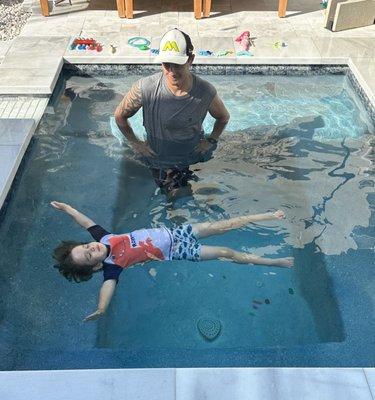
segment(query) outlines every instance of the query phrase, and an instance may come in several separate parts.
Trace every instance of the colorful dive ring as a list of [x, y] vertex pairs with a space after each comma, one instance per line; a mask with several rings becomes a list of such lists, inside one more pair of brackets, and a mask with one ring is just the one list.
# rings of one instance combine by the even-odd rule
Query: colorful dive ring
[[138, 48], [140, 50], [149, 50], [151, 42], [147, 39], [143, 37], [133, 37], [128, 40], [128, 44], [131, 46]]

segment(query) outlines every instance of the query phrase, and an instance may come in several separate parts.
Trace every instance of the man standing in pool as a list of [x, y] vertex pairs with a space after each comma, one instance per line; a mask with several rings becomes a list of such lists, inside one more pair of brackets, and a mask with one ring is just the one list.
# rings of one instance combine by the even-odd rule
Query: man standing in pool
[[[192, 164], [208, 160], [216, 148], [218, 139], [231, 117], [213, 85], [191, 73], [190, 68], [194, 60], [193, 47], [190, 37], [185, 33], [177, 29], [173, 29], [165, 33], [161, 40], [159, 54], [155, 60], [162, 62], [162, 72], [139, 80], [131, 88], [115, 111], [115, 119], [119, 128], [141, 160], [149, 167], [157, 185], [165, 192], [169, 193], [187, 185], [193, 174], [188, 167]], [[147, 142], [139, 140], [134, 133], [128, 121], [142, 106], [143, 110], [143, 122], [147, 135]], [[216, 120], [211, 134], [205, 139], [202, 124], [208, 111]]]
[[280, 210], [263, 214], [247, 215], [219, 221], [188, 224], [170, 229], [164, 226], [152, 229], [142, 229], [123, 234], [113, 234], [107, 231], [92, 220], [69, 205], [54, 201], [50, 204], [57, 210], [63, 211], [91, 234], [95, 241], [87, 243], [69, 241], [61, 243], [54, 251], [54, 257], [58, 263], [57, 267], [62, 275], [69, 280], [73, 280], [77, 282], [85, 281], [91, 278], [94, 272], [103, 270], [104, 281], [100, 290], [98, 307], [96, 311], [85, 318], [85, 321], [94, 320], [100, 317], [106, 310], [113, 296], [119, 276], [124, 269], [136, 264], [152, 261], [187, 260], [191, 261], [220, 260], [230, 261], [241, 264], [254, 264], [288, 268], [293, 267], [293, 257], [268, 259], [252, 254], [231, 249], [227, 247], [202, 245], [198, 239], [214, 235], [222, 234], [230, 230], [240, 228], [248, 224], [263, 221], [284, 219], [284, 213]]

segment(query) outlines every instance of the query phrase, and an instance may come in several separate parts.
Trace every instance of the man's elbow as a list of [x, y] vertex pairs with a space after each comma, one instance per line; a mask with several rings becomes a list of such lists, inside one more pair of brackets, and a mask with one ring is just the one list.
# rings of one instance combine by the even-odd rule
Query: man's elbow
[[230, 119], [230, 115], [229, 112], [227, 112], [223, 114], [219, 119], [219, 121], [223, 124], [227, 125]]
[[114, 117], [117, 124], [118, 125], [123, 125], [124, 123], [127, 119], [126, 119], [121, 111], [121, 110], [119, 107], [115, 110]]

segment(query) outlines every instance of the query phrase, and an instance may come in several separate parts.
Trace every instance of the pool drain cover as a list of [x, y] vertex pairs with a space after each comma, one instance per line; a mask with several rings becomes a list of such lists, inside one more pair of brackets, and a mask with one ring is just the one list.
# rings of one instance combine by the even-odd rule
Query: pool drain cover
[[197, 323], [197, 327], [199, 331], [205, 339], [210, 340], [210, 341], [215, 339], [220, 333], [221, 329], [221, 323], [219, 320], [204, 318], [200, 319], [199, 319]]

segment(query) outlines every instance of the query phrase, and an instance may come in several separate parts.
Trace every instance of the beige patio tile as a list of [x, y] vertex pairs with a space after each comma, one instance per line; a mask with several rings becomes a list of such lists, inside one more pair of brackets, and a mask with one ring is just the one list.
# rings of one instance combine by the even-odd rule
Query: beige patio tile
[[30, 24], [26, 24], [22, 30], [20, 36], [63, 36], [78, 35], [82, 28], [84, 22], [79, 22], [69, 21], [67, 17], [62, 21], [58, 23], [51, 21], [41, 21], [31, 22]]
[[15, 38], [12, 44], [11, 49], [12, 53], [18, 53], [33, 54], [37, 56], [49, 55], [54, 56], [62, 55], [64, 52], [69, 41], [69, 37], [61, 36], [34, 36], [30, 37], [26, 36], [20, 36]]
[[182, 24], [180, 23], [177, 25], [178, 29], [179, 29], [186, 33], [191, 37], [195, 36], [196, 37], [199, 35], [198, 30], [196, 25], [192, 24]]
[[12, 43], [11, 41], [0, 41], [0, 58], [3, 58], [5, 56], [9, 49]]
[[[303, 60], [314, 63], [319, 62], [321, 58], [321, 55], [310, 38], [298, 38], [291, 36], [283, 35], [285, 36], [274, 36], [264, 37], [262, 36], [254, 40], [255, 47], [251, 47], [250, 50], [254, 55], [254, 59], [256, 58], [269, 59], [271, 63], [279, 62], [283, 64], [289, 62], [293, 63], [299, 60]], [[275, 48], [274, 45], [276, 41], [280, 41], [286, 43], [286, 47]]]
[[322, 38], [316, 37], [312, 39], [315, 45], [323, 57], [342, 57], [365, 58], [375, 57], [375, 51], [374, 40], [371, 38]]
[[37, 68], [33, 69], [17, 68], [4, 68], [0, 65], [0, 73], [1, 77], [0, 84], [0, 94], [51, 94], [60, 71], [56, 70]]
[[134, 25], [122, 24], [121, 26], [120, 33], [129, 36], [140, 36], [140, 28], [138, 25]]
[[140, 31], [140, 36], [144, 37], [149, 35], [152, 36], [161, 36], [167, 31], [176, 27], [174, 24], [162, 26], [155, 24], [155, 25], [141, 26]]
[[351, 68], [355, 74], [359, 82], [372, 102], [375, 104], [375, 78], [374, 80], [375, 72], [375, 63], [374, 59], [352, 58], [349, 63]]
[[7, 68], [16, 68], [21, 66], [26, 69], [34, 68], [38, 68], [55, 70], [60, 67], [63, 62], [62, 56], [42, 56], [28, 57], [25, 63], [25, 54], [21, 53], [14, 53], [13, 51], [9, 51], [5, 57], [2, 63], [2, 67]]
[[83, 25], [82, 31], [98, 32], [96, 33], [100, 34], [107, 32], [120, 32], [123, 22], [120, 18], [100, 17], [87, 17]]
[[293, 33], [295, 32], [292, 25], [287, 20], [283, 20], [286, 21], [281, 24], [276, 24], [272, 21], [266, 22], [259, 22], [250, 24], [245, 22], [241, 22], [239, 28], [240, 31], [246, 30], [250, 31], [252, 36], [260, 37], [273, 36], [278, 36], [289, 33]]

